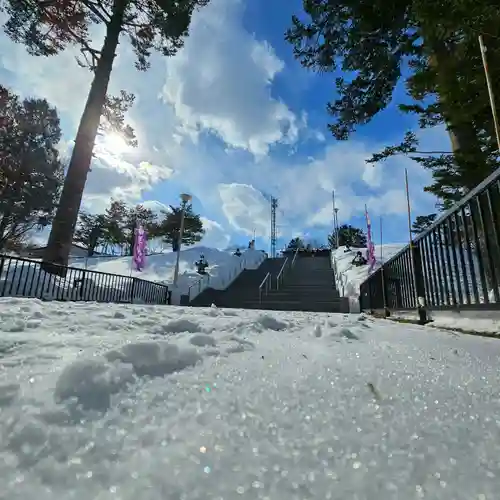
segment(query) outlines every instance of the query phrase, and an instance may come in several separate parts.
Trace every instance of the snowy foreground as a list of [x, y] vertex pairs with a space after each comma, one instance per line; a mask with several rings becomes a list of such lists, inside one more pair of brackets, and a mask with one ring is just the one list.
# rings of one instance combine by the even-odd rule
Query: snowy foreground
[[363, 500], [414, 499], [484, 500], [497, 498], [500, 481], [500, 381], [498, 340], [464, 336], [353, 315], [290, 313], [146, 306], [52, 303], [9, 297], [0, 301], [0, 499], [158, 500], [315, 499]]

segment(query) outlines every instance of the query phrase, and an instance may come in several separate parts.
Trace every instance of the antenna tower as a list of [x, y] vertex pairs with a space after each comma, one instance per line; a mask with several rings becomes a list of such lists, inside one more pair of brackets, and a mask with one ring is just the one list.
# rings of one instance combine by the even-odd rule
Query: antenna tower
[[276, 212], [278, 205], [278, 199], [274, 197], [271, 197], [271, 258], [275, 258], [276, 256], [277, 233], [276, 226]]

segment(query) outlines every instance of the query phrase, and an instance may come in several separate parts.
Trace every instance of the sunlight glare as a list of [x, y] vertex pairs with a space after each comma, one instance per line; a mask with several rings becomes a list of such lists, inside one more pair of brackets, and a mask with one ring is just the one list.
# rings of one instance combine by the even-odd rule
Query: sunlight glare
[[118, 134], [114, 133], [110, 133], [105, 135], [101, 137], [101, 147], [108, 153], [116, 156], [127, 151], [129, 147], [123, 137]]

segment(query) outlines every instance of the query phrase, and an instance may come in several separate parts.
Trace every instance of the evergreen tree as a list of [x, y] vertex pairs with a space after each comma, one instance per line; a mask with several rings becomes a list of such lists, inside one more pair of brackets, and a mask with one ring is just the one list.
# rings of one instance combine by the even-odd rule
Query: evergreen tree
[[149, 239], [155, 236], [158, 232], [158, 223], [156, 214], [151, 210], [146, 208], [141, 205], [136, 206], [128, 209], [126, 216], [126, 227], [124, 236], [127, 243], [127, 254], [132, 256], [135, 239], [135, 229], [141, 224], [147, 233]]
[[294, 237], [289, 243], [287, 247], [287, 248], [291, 250], [302, 249], [305, 247], [304, 241], [299, 237]]
[[22, 240], [28, 232], [39, 227], [44, 227], [51, 222], [60, 193], [64, 168], [60, 160], [57, 145], [61, 137], [60, 125], [56, 109], [51, 107], [45, 99], [21, 99], [4, 87], [0, 86], [0, 106], [2, 113], [0, 120], [0, 250], [10, 243]]
[[359, 228], [354, 227], [351, 225], [344, 224], [339, 227], [338, 232], [339, 246], [348, 246], [354, 248], [365, 248], [367, 245], [367, 238], [363, 230]]
[[[59, 206], [49, 239], [48, 249], [44, 259], [44, 270], [58, 272], [50, 263], [66, 264], [68, 259], [68, 249], [76, 225], [78, 212], [90, 165], [94, 143], [107, 97], [108, 85], [121, 34], [127, 36], [137, 57], [136, 68], [140, 70], [148, 70], [148, 58], [153, 50], [158, 50], [165, 56], [173, 56], [182, 45], [188, 30], [192, 14], [196, 8], [207, 4], [209, 0], [180, 0], [173, 2], [165, 0], [106, 0], [98, 3], [93, 0], [30, 0], [4, 0], [5, 10], [9, 17], [4, 30], [12, 40], [25, 44], [30, 54], [47, 56], [57, 54], [70, 44], [79, 45], [84, 59], [79, 62], [86, 65], [95, 74], [78, 130]], [[105, 27], [105, 39], [102, 47], [98, 49], [91, 46], [90, 27], [98, 23]]]
[[333, 249], [337, 247], [337, 237], [336, 232], [332, 232], [332, 233], [328, 235], [328, 245], [330, 249]]
[[104, 215], [105, 221], [105, 231], [103, 237], [106, 242], [112, 247], [118, 247], [122, 249], [122, 255], [126, 255], [127, 235], [126, 237], [127, 225], [128, 208], [124, 201], [117, 200], [113, 200], [110, 205], [105, 211]]
[[[172, 245], [173, 251], [177, 251], [181, 224], [182, 207], [169, 206], [171, 211], [167, 212], [163, 212], [163, 218], [158, 225], [157, 234], [162, 238], [164, 242]], [[189, 246], [201, 241], [205, 232], [203, 228], [203, 224], [199, 215], [194, 213], [191, 204], [184, 204], [185, 213], [184, 220], [184, 228], [182, 240], [182, 244]]]
[[92, 258], [98, 246], [103, 243], [106, 225], [106, 217], [102, 214], [90, 214], [82, 210], [79, 215], [79, 221], [74, 236], [74, 241], [83, 245], [87, 250], [87, 255]]
[[415, 234], [420, 234], [433, 224], [438, 214], [435, 213], [424, 215], [425, 216], [420, 215], [416, 217], [415, 221], [413, 222], [411, 231]]

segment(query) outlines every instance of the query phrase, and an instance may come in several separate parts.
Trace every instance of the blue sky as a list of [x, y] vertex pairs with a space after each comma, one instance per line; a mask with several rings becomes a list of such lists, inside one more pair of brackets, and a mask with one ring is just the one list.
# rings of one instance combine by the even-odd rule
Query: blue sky
[[[377, 242], [379, 238], [379, 219], [383, 218], [384, 242], [405, 242], [408, 233], [403, 169], [408, 167], [414, 216], [434, 211], [435, 200], [422, 191], [429, 180], [429, 173], [402, 156], [380, 165], [366, 165], [364, 160], [384, 146], [398, 142], [409, 128], [416, 130], [416, 123], [409, 117], [401, 116], [393, 104], [370, 124], [359, 129], [349, 141], [337, 142], [328, 134], [326, 103], [334, 98], [334, 75], [317, 75], [303, 69], [293, 57], [291, 47], [282, 39], [292, 14], [301, 12], [301, 0], [212, 0], [211, 4], [195, 15], [185, 47], [173, 58], [151, 57], [152, 67], [146, 74], [135, 71], [133, 53], [126, 41], [122, 41], [110, 83], [110, 92], [116, 94], [121, 88], [136, 95], [136, 102], [127, 118], [138, 134], [139, 148], [128, 150], [117, 137], [104, 138], [96, 147], [98, 157], [89, 176], [83, 203], [87, 210], [100, 212], [113, 197], [154, 207], [178, 203], [179, 192], [188, 192], [193, 195], [194, 209], [204, 217], [207, 233], [204, 244], [223, 248], [230, 244], [245, 244], [255, 229], [260, 248], [269, 248], [270, 206], [265, 195], [277, 196], [280, 205], [277, 216], [281, 245], [298, 234], [324, 242], [332, 224], [331, 191], [335, 189], [340, 222], [364, 226], [363, 207], [368, 206]], [[71, 48], [53, 58], [31, 58], [21, 45], [14, 45], [0, 33], [0, 82], [20, 94], [44, 97], [59, 109], [65, 137], [61, 150], [68, 152], [88, 92], [91, 75], [75, 63], [77, 49]], [[422, 149], [445, 149], [449, 147], [444, 130], [438, 129], [421, 133]], [[100, 46], [103, 32], [95, 31], [95, 45]], [[404, 100], [404, 88], [397, 91], [397, 102]]]

